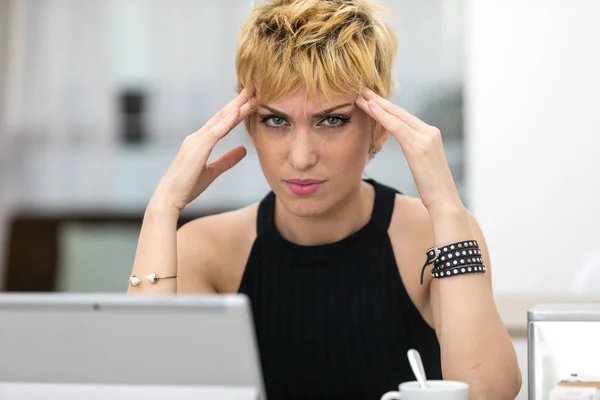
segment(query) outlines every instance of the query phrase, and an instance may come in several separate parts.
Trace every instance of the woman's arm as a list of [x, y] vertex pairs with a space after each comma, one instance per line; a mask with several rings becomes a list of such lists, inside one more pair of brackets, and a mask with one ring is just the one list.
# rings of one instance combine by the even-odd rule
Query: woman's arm
[[[490, 271], [484, 274], [478, 273], [435, 279], [430, 288], [430, 299], [435, 330], [440, 342], [443, 374], [445, 379], [463, 380], [471, 385], [470, 398], [475, 400], [496, 399], [514, 399], [520, 388], [520, 373], [512, 343], [496, 309], [492, 294]], [[463, 206], [450, 171], [443, 146], [441, 132], [436, 127], [430, 126], [413, 115], [370, 90], [366, 88], [355, 102], [399, 142], [412, 173], [422, 203], [428, 211], [436, 247], [441, 247], [461, 241], [476, 240], [480, 243], [485, 265], [489, 269], [489, 256], [481, 230]]]
[[[139, 238], [131, 276], [127, 293], [174, 293], [178, 291], [177, 278], [169, 278], [185, 272], [178, 269], [178, 241], [182, 242], [186, 233], [177, 234], [177, 223], [181, 212], [187, 204], [197, 197], [222, 173], [236, 165], [247, 154], [242, 146], [234, 148], [223, 154], [212, 163], [208, 163], [209, 156], [216, 143], [251, 113], [256, 106], [256, 98], [244, 89], [237, 97], [221, 110], [198, 131], [187, 136], [171, 165], [161, 180], [146, 209]], [[157, 276], [159, 280], [153, 283], [147, 276]]]
[[461, 206], [431, 216], [436, 247], [442, 247], [448, 244], [470, 239], [477, 239], [483, 254], [484, 264], [487, 270], [486, 274], [471, 274], [432, 280], [430, 290], [431, 307], [434, 319], [434, 325], [441, 349], [442, 368], [444, 379], [463, 381], [470, 384], [470, 398], [479, 400], [490, 399], [515, 399], [521, 387], [521, 377], [513, 344], [496, 308], [492, 293], [490, 259], [484, 237], [475, 219]]
[[174, 209], [151, 200], [145, 212], [143, 220], [133, 265], [132, 274], [138, 277], [142, 281], [136, 286], [128, 285], [127, 293], [177, 293], [177, 279], [168, 279], [160, 280], [155, 284], [151, 284], [146, 278], [149, 274], [156, 273], [158, 277], [176, 276], [178, 271], [177, 264], [177, 241], [176, 234], [179, 215]]

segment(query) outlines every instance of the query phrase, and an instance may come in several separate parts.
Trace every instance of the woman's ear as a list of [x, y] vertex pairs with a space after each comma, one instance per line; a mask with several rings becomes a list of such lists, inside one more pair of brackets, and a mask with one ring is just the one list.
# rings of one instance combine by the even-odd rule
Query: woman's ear
[[380, 123], [376, 122], [373, 130], [372, 137], [371, 146], [379, 152], [384, 145], [390, 133], [384, 129]]

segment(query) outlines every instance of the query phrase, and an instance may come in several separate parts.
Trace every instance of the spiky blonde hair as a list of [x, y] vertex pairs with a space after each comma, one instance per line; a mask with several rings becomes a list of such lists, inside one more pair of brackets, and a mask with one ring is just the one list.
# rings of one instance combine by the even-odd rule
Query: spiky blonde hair
[[314, 96], [319, 91], [329, 98], [352, 93], [358, 94], [363, 86], [367, 86], [382, 96], [389, 97], [392, 86], [392, 66], [397, 46], [397, 39], [390, 26], [378, 15], [383, 8], [369, 0], [268, 0], [255, 5], [251, 16], [241, 29], [236, 59], [236, 69], [238, 78], [237, 91], [259, 85], [258, 100], [263, 104], [279, 99], [292, 90], [301, 87], [305, 88], [308, 96]]

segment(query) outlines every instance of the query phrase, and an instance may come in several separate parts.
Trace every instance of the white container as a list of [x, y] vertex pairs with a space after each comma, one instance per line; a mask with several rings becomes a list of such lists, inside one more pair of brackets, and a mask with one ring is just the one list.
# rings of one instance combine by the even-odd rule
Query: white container
[[529, 399], [550, 400], [550, 392], [558, 382], [567, 378], [573, 374], [593, 376], [600, 376], [600, 304], [545, 304], [536, 306], [528, 311], [528, 367]]

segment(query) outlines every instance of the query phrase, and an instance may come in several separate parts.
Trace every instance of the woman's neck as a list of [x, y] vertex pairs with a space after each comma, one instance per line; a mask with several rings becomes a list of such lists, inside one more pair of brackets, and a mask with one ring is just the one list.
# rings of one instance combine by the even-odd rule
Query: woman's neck
[[330, 210], [325, 214], [314, 217], [300, 217], [290, 213], [276, 198], [275, 215], [275, 225], [282, 236], [287, 240], [299, 245], [312, 246], [333, 243], [343, 239], [360, 229], [369, 222], [374, 207], [375, 191], [371, 184], [362, 182], [357, 189], [351, 192]]

